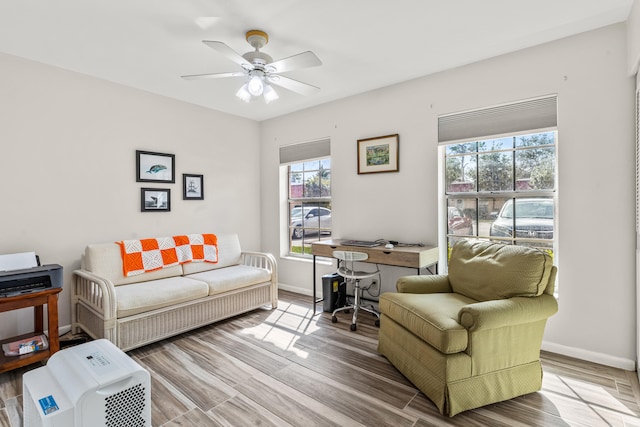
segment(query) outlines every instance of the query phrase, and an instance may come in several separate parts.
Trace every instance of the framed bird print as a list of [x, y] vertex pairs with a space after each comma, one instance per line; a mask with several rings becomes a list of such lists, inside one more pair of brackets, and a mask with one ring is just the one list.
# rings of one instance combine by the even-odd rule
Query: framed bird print
[[175, 155], [137, 150], [136, 151], [136, 182], [143, 182], [175, 183]]
[[170, 193], [170, 189], [142, 188], [141, 191], [141, 211], [144, 212], [155, 211], [162, 212], [160, 211], [168, 212], [171, 210]]

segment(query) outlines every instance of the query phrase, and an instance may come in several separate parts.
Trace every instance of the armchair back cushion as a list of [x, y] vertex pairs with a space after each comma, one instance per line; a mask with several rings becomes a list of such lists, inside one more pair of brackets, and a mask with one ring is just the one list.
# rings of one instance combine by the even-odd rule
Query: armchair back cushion
[[542, 295], [552, 279], [552, 259], [546, 252], [536, 249], [513, 245], [506, 245], [484, 241], [472, 242], [464, 240], [455, 244], [451, 252], [448, 275], [453, 292], [458, 293], [478, 301], [485, 301], [515, 297], [532, 297]]

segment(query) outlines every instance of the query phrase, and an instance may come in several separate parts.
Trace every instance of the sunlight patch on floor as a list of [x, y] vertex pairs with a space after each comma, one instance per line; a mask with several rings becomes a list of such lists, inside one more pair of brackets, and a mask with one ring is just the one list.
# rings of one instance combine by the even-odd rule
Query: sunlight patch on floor
[[318, 331], [321, 329], [317, 324], [317, 318], [312, 317], [312, 311], [307, 308], [292, 304], [288, 304], [275, 310], [259, 325], [243, 329], [242, 333], [250, 335], [259, 340], [270, 343], [280, 349], [293, 352], [298, 356], [304, 358], [308, 358], [308, 352], [303, 350], [297, 343], [300, 338]]

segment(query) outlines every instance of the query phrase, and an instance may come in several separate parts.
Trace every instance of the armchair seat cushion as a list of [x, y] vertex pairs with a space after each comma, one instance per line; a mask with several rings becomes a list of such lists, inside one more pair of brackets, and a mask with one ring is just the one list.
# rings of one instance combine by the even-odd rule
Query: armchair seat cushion
[[465, 350], [468, 345], [468, 331], [458, 322], [458, 313], [461, 308], [476, 301], [460, 294], [450, 293], [422, 294], [394, 293], [383, 293], [380, 298], [379, 305], [382, 312], [409, 331], [441, 352], [447, 354], [457, 353]]

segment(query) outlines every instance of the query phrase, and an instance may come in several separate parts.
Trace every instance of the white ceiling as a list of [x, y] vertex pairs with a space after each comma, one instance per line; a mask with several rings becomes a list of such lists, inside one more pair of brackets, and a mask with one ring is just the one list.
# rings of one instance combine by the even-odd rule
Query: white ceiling
[[[267, 0], [0, 0], [0, 51], [221, 111], [260, 121], [331, 101], [626, 20], [634, 0]], [[239, 71], [239, 66], [203, 44], [202, 40], [222, 41], [241, 54], [252, 50], [243, 36], [250, 29], [265, 30], [271, 39], [263, 50], [277, 60], [308, 50], [313, 51], [323, 62], [323, 66], [290, 72], [283, 75], [320, 87], [319, 93], [305, 97], [277, 87], [280, 99], [268, 105], [261, 100], [246, 104], [234, 96], [242, 81], [242, 77], [193, 81], [180, 79], [180, 75]]]

